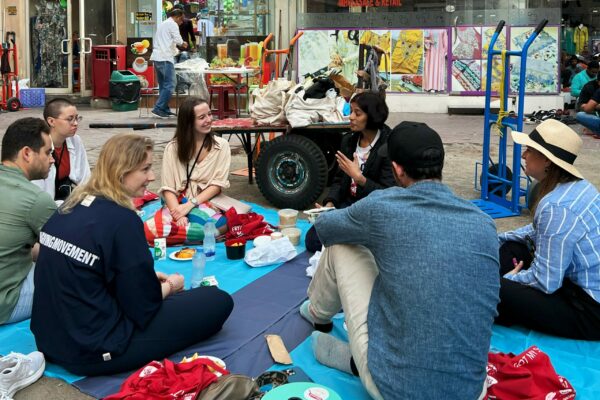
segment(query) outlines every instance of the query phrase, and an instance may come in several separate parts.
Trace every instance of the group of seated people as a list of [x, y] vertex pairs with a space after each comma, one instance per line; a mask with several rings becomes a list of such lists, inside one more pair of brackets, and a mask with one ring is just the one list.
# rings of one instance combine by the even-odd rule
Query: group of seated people
[[576, 55], [567, 58], [562, 67], [561, 71], [563, 88], [570, 88], [570, 94], [574, 100], [577, 122], [584, 126], [584, 133], [600, 140], [600, 118], [597, 113], [600, 108], [596, 108], [600, 102], [600, 73], [600, 66], [598, 60], [594, 59], [587, 64], [580, 61]]
[[[493, 220], [470, 202], [456, 196], [442, 181], [445, 152], [440, 135], [424, 123], [405, 121], [391, 129], [385, 125], [389, 111], [384, 99], [373, 93], [363, 93], [351, 98], [350, 133], [343, 138], [335, 181], [322, 204], [337, 208], [320, 215], [307, 235], [307, 249], [324, 251], [299, 313], [315, 327], [311, 344], [318, 362], [358, 376], [373, 399], [412, 398], [478, 399], [486, 397], [486, 367], [493, 323], [522, 326], [566, 338], [600, 341], [600, 193], [573, 165], [583, 142], [573, 129], [553, 119], [542, 122], [529, 134], [512, 132], [512, 139], [524, 147], [525, 173], [539, 182], [541, 192], [532, 208], [532, 224], [498, 235]], [[0, 324], [12, 323], [29, 318], [38, 348], [50, 360], [77, 374], [100, 375], [130, 370], [169, 355], [218, 332], [233, 309], [231, 296], [213, 286], [184, 290], [183, 277], [155, 272], [142, 223], [131, 203], [152, 181], [153, 141], [138, 135], [116, 135], [106, 142], [91, 173], [72, 175], [62, 168], [69, 142], [82, 143], [75, 135], [78, 118], [76, 107], [69, 105], [47, 113], [46, 121], [29, 117], [10, 124], [3, 138], [0, 183], [5, 190], [0, 200]], [[186, 225], [190, 210], [204, 205], [228, 185], [230, 154], [228, 142], [212, 134], [210, 109], [204, 100], [189, 97], [181, 107], [175, 137], [164, 149], [161, 196], [176, 225]], [[50, 175], [55, 199], [67, 176], [74, 189], [57, 208], [49, 193], [26, 181], [47, 180]], [[349, 342], [344, 342], [329, 334], [334, 314], [344, 310]], [[56, 133], [63, 122], [71, 128]]]
[[[138, 135], [116, 135], [105, 143], [91, 172], [84, 147], [76, 132], [81, 119], [75, 106], [66, 99], [50, 101], [44, 110], [44, 119], [24, 118], [11, 123], [3, 138], [0, 171], [0, 183], [5, 194], [0, 201], [0, 324], [15, 323], [29, 318], [38, 349], [51, 361], [76, 374], [87, 375], [102, 375], [131, 370], [155, 359], [161, 359], [213, 335], [219, 331], [233, 309], [233, 301], [230, 295], [216, 287], [201, 287], [184, 291], [184, 278], [179, 274], [168, 275], [154, 270], [154, 262], [147, 244], [142, 223], [131, 200], [142, 195], [155, 178], [152, 168], [154, 143], [149, 139]], [[194, 206], [202, 206], [229, 184], [230, 149], [227, 141], [211, 133], [212, 116], [207, 101], [190, 97], [181, 105], [175, 137], [166, 146], [163, 161], [161, 194], [175, 224], [185, 224], [187, 215]]]

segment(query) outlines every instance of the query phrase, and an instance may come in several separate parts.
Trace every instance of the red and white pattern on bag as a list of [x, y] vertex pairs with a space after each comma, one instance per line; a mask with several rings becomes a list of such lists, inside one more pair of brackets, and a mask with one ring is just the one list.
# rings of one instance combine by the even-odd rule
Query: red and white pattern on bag
[[230, 373], [208, 358], [198, 358], [198, 359], [183, 363], [174, 363], [166, 358], [163, 362], [153, 361], [129, 376], [122, 385], [119, 392], [106, 397], [105, 400], [194, 400], [202, 390], [218, 379], [214, 371], [224, 374]]
[[225, 213], [227, 221], [228, 230], [225, 236], [226, 239], [243, 239], [250, 240], [262, 235], [268, 235], [273, 232], [273, 231], [268, 223], [264, 221], [264, 217], [261, 215], [253, 212], [249, 212], [245, 214], [238, 214], [233, 206]]
[[575, 398], [576, 392], [568, 380], [556, 373], [550, 361], [549, 357], [536, 346], [532, 346], [517, 356], [511, 353], [488, 353], [488, 359], [486, 384], [487, 382], [487, 395], [486, 399], [491, 400], [570, 400]]

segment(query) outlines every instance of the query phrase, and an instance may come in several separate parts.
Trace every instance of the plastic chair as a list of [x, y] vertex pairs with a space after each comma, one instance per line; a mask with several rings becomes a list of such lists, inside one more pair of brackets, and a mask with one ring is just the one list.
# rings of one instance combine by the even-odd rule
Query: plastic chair
[[[238, 115], [238, 105], [237, 92], [234, 85], [214, 85], [208, 85], [209, 97], [209, 104], [212, 114], [220, 119], [224, 119], [230, 116], [237, 117]], [[232, 92], [234, 101], [233, 102], [234, 108], [230, 109], [229, 98], [230, 93]], [[216, 104], [216, 108], [213, 108], [213, 96], [216, 95], [217, 100]]]

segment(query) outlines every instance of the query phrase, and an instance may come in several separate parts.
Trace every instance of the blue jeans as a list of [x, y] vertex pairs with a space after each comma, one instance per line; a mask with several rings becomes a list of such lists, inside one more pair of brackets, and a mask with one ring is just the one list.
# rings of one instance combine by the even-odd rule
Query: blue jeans
[[169, 103], [174, 87], [175, 70], [173, 62], [165, 61], [154, 61], [154, 65], [157, 77], [159, 89], [159, 95], [156, 103], [152, 111], [155, 112], [170, 113]]
[[34, 289], [34, 277], [35, 263], [33, 263], [32, 267], [25, 279], [23, 281], [20, 289], [19, 298], [9, 318], [5, 323], [15, 323], [31, 318]]
[[597, 116], [596, 113], [591, 114], [584, 112], [578, 112], [576, 115], [576, 119], [580, 124], [594, 132], [596, 134], [600, 134], [600, 117]]

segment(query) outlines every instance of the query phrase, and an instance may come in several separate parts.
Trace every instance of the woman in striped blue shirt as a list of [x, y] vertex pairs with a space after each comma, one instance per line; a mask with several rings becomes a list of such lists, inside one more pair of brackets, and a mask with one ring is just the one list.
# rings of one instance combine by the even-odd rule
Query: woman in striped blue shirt
[[514, 142], [527, 146], [523, 153], [526, 174], [539, 181], [540, 188], [539, 201], [533, 208], [533, 223], [499, 235], [500, 245], [501, 283], [499, 313], [496, 322], [503, 325], [518, 324], [538, 331], [569, 338], [591, 340], [600, 340], [600, 195], [598, 191], [573, 165], [582, 145], [581, 139], [571, 128], [555, 120], [550, 119], [543, 122], [529, 134], [512, 132]]

